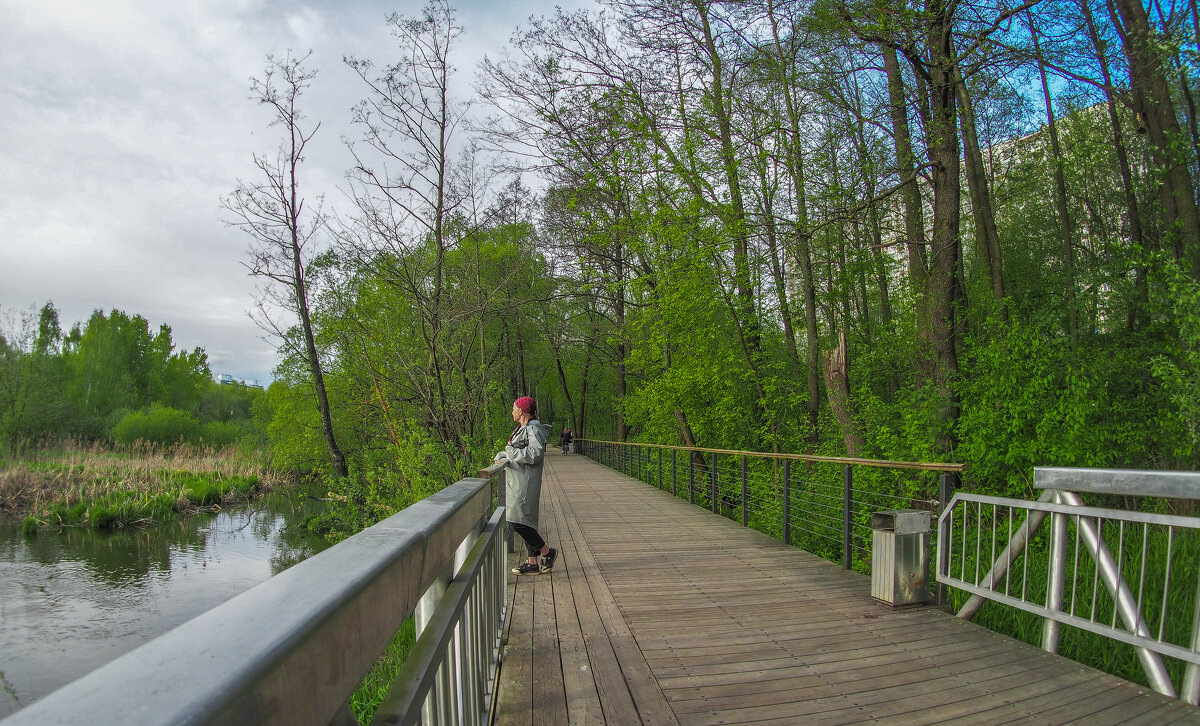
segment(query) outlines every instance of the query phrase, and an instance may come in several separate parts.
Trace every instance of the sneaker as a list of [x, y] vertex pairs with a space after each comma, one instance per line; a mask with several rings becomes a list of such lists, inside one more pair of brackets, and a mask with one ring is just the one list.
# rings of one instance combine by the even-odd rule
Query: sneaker
[[527, 561], [516, 567], [512, 568], [511, 572], [518, 575], [525, 574], [541, 574], [542, 570], [539, 565], [530, 563]]
[[547, 554], [541, 557], [541, 572], [547, 572], [554, 566], [558, 553], [557, 549], [553, 548], [550, 548]]

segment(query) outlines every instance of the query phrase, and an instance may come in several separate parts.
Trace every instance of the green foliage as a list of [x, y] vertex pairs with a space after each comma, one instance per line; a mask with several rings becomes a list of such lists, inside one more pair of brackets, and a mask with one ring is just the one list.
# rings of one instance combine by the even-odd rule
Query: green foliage
[[1184, 275], [1177, 265], [1172, 262], [1166, 265], [1169, 286], [1174, 305], [1173, 313], [1180, 332], [1181, 345], [1177, 350], [1163, 353], [1153, 357], [1150, 363], [1155, 378], [1161, 382], [1166, 403], [1161, 410], [1170, 427], [1179, 434], [1167, 440], [1175, 442], [1164, 454], [1171, 456], [1173, 463], [1184, 468], [1200, 469], [1200, 283]]
[[368, 672], [349, 700], [351, 709], [360, 724], [370, 723], [376, 711], [396, 679], [407, 657], [415, 643], [415, 622], [413, 618], [408, 618], [396, 634], [376, 663]]
[[116, 443], [131, 444], [138, 440], [164, 445], [179, 443], [199, 443], [201, 428], [199, 422], [189, 413], [172, 408], [155, 405], [145, 412], [131, 412], [123, 416], [112, 429], [111, 436]]
[[1068, 340], [1050, 337], [1026, 323], [992, 324], [993, 337], [976, 344], [959, 386], [964, 408], [959, 422], [961, 458], [971, 463], [971, 478], [985, 489], [1015, 496], [1027, 496], [1034, 465], [1153, 468], [1162, 452], [1160, 441], [1164, 432], [1155, 412], [1161, 409], [1161, 392], [1153, 383], [1141, 349], [1130, 347], [1126, 341], [1094, 337], [1080, 343], [1079, 352], [1072, 352]]
[[[175, 353], [169, 326], [163, 325], [154, 333], [145, 318], [115, 310], [106, 315], [96, 310], [84, 325], [76, 323], [65, 336], [60, 328], [57, 310], [49, 302], [35, 318], [31, 312], [12, 320], [0, 348], [0, 436], [11, 449], [21, 443], [75, 437], [99, 441], [119, 427], [119, 441], [129, 441], [131, 437], [162, 442], [210, 440], [224, 445], [254, 433], [248, 410], [256, 392], [214, 392], [218, 387], [211, 381], [206, 355], [200, 348]], [[214, 426], [200, 433], [193, 417], [199, 415], [200, 422], [217, 421], [236, 425], [237, 433], [227, 426]], [[175, 410], [180, 414], [163, 414], [161, 410]], [[140, 410], [142, 418], [129, 415]]]

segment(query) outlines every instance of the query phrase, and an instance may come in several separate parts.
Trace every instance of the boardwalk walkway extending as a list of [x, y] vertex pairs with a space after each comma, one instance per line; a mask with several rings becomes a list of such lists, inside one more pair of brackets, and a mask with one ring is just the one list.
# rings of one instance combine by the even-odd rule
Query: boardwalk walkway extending
[[[749, 530], [577, 455], [563, 456], [554, 450], [547, 455], [542, 501], [541, 527], [561, 553], [553, 573], [510, 579], [510, 609], [494, 719], [497, 724], [837, 724], [877, 721], [885, 723], [1081, 723], [1200, 724], [1200, 709], [989, 631], [930, 607], [895, 611], [872, 600], [868, 578]], [[513, 562], [524, 556], [519, 537]]]

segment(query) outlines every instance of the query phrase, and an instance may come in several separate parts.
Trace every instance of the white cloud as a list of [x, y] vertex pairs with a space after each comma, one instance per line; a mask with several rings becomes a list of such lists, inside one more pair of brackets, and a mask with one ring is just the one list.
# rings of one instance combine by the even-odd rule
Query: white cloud
[[[308, 117], [323, 124], [309, 154], [303, 181], [310, 195], [325, 193], [330, 204], [341, 203], [337, 188], [350, 162], [340, 137], [357, 135], [348, 127], [349, 109], [364, 94], [360, 83], [342, 63], [343, 56], [358, 56], [386, 64], [393, 59], [394, 45], [383, 20], [393, 10], [415, 15], [419, 4], [315, 2], [295, 4], [269, 0], [24, 0], [0, 5], [0, 150], [0, 309], [39, 306], [53, 299], [65, 325], [84, 320], [94, 308], [119, 308], [171, 326], [178, 348], [205, 347], [215, 371], [265, 380], [274, 364], [274, 350], [245, 312], [253, 306], [254, 283], [241, 265], [249, 239], [223, 223], [218, 199], [232, 190], [238, 178], [253, 180], [252, 153], [272, 154], [278, 145], [278, 129], [268, 127], [269, 114], [249, 100], [248, 79], [263, 72], [266, 54], [314, 52], [308, 64], [320, 72], [304, 99]], [[455, 64], [465, 90], [484, 51], [493, 54], [530, 12], [553, 12], [551, 4], [481, 1], [463, 4], [458, 20], [467, 28]]]

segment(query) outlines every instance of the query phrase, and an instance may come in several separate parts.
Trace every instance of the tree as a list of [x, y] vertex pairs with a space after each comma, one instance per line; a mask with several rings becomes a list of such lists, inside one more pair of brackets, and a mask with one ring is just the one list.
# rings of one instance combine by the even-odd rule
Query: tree
[[326, 225], [319, 205], [310, 215], [305, 215], [305, 200], [300, 192], [299, 174], [306, 147], [321, 125], [306, 128], [297, 102], [317, 73], [303, 67], [308, 55], [295, 59], [290, 53], [280, 60], [270, 55], [263, 79], [251, 78], [251, 99], [269, 107], [273, 115], [270, 125], [282, 127], [284, 139], [275, 157], [254, 155], [254, 163], [261, 175], [257, 182], [239, 182], [233, 193], [222, 199], [222, 206], [233, 215], [229, 223], [244, 230], [253, 240], [249, 262], [243, 263], [253, 276], [262, 278], [267, 282], [260, 289], [258, 321], [264, 329], [288, 340], [269, 312], [270, 306], [278, 306], [299, 318], [303, 342], [302, 353], [308, 364], [320, 415], [322, 430], [334, 474], [340, 478], [348, 475], [347, 463], [335, 436], [320, 356], [315, 341], [310, 311], [309, 284], [305, 269], [307, 248], [309, 253]]

